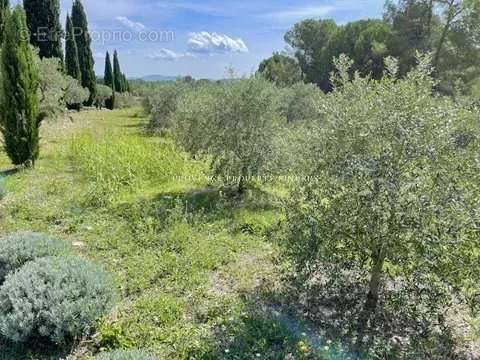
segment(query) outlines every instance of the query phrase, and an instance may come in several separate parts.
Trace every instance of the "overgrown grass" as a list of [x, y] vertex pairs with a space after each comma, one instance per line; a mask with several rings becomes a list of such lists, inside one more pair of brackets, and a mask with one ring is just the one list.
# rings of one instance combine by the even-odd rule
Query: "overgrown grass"
[[[41, 158], [36, 169], [10, 174], [5, 181], [7, 196], [0, 203], [0, 228], [2, 233], [23, 230], [41, 231], [67, 239], [78, 252], [101, 264], [114, 274], [123, 298], [115, 313], [101, 321], [98, 334], [72, 351], [80, 360], [102, 349], [117, 348], [145, 348], [169, 359], [282, 359], [323, 358], [301, 335], [290, 330], [264, 307], [256, 294], [259, 284], [270, 283], [275, 286], [275, 250], [265, 237], [278, 221], [275, 200], [271, 194], [255, 191], [242, 200], [232, 199], [208, 184], [202, 177], [207, 167], [179, 152], [168, 138], [161, 139], [142, 136], [139, 127], [146, 120], [137, 108], [111, 112], [87, 112], [73, 115], [73, 122], [49, 124], [42, 129], [43, 140]], [[0, 359], [47, 359], [48, 355], [26, 349], [13, 348], [11, 344], [0, 344]], [[8, 160], [1, 154], [0, 166], [8, 169]]]

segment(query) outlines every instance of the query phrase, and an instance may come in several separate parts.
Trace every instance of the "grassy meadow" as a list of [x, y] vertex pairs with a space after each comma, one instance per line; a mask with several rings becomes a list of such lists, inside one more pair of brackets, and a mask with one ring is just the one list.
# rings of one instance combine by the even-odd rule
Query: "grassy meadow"
[[[320, 358], [324, 344], [304, 328], [302, 323], [279, 314], [271, 296], [278, 284], [280, 267], [275, 244], [269, 240], [269, 232], [279, 221], [278, 199], [272, 193], [262, 189], [253, 190], [242, 201], [227, 196], [209, 184], [205, 164], [192, 160], [185, 154], [177, 150], [168, 137], [150, 137], [142, 134], [142, 125], [147, 119], [140, 108], [115, 111], [85, 111], [54, 122], [44, 124], [42, 128], [42, 155], [34, 170], [11, 171], [6, 155], [1, 154], [0, 165], [5, 196], [0, 205], [0, 233], [28, 230], [51, 234], [70, 242], [77, 252], [99, 264], [113, 274], [121, 294], [121, 299], [112, 316], [102, 320], [95, 335], [62, 352], [81, 359], [109, 348], [147, 348], [166, 359], [283, 359]], [[0, 348], [1, 359], [58, 359], [59, 353], [52, 355], [47, 348], [33, 353], [5, 342]]]

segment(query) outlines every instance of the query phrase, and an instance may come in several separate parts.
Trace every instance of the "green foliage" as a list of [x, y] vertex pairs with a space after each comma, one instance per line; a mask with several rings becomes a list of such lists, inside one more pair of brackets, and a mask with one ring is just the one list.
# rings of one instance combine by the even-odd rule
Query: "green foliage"
[[59, 0], [24, 0], [23, 5], [26, 15], [27, 23], [30, 34], [30, 41], [33, 46], [39, 48], [39, 54], [41, 58], [56, 58], [61, 59], [63, 65], [63, 58], [62, 43], [63, 31], [60, 24], [60, 5]]
[[112, 111], [115, 107], [115, 84], [113, 70], [109, 52], [107, 50], [105, 61], [104, 83], [104, 84], [112, 89], [112, 95], [106, 102], [106, 107]]
[[479, 259], [477, 249], [480, 245], [476, 231], [478, 200], [478, 188], [471, 180], [478, 171], [475, 155], [477, 148], [478, 131], [474, 113], [469, 112], [447, 99], [432, 95], [433, 83], [429, 58], [421, 58], [418, 67], [401, 80], [397, 80], [398, 64], [390, 58], [387, 62], [388, 75], [379, 82], [355, 76], [352, 80], [348, 74], [351, 62], [344, 56], [335, 62], [340, 71], [332, 80], [336, 87], [333, 93], [321, 101], [322, 122], [308, 129], [302, 141], [304, 152], [299, 163], [311, 170], [306, 172], [310, 177], [293, 195], [286, 209], [287, 217], [285, 249], [300, 270], [308, 272], [313, 271], [321, 264], [335, 264], [370, 271], [369, 300], [366, 305], [376, 305], [383, 286], [384, 276], [387, 269], [392, 279], [413, 285], [428, 303], [429, 310], [434, 312], [446, 305], [452, 290], [479, 282], [478, 274], [468, 271]]
[[138, 98], [128, 93], [115, 93], [115, 104], [116, 108], [121, 109], [129, 108], [134, 107], [139, 105], [139, 103]]
[[44, 257], [62, 255], [68, 253], [68, 248], [64, 241], [53, 238], [43, 234], [28, 232], [20, 232], [1, 238], [0, 243], [1, 250], [0, 257], [0, 285], [4, 280], [6, 275], [19, 269], [28, 262]]
[[88, 89], [82, 87], [78, 80], [73, 78], [69, 76], [66, 76], [65, 79], [66, 82], [64, 96], [65, 103], [66, 103], [68, 108], [78, 110], [80, 110], [82, 104], [86, 102], [89, 99], [90, 93]]
[[391, 25], [395, 35], [395, 41], [392, 48], [392, 55], [399, 59], [399, 74], [404, 76], [416, 63], [416, 51], [426, 52], [430, 50], [432, 45], [432, 28], [437, 20], [433, 15], [431, 5], [434, 2], [425, 0], [415, 1], [400, 0], [397, 5], [392, 1], [387, 1], [385, 16], [386, 21]]
[[113, 92], [111, 88], [109, 86], [97, 84], [95, 104], [97, 108], [101, 108], [105, 106], [107, 101], [108, 100], [112, 98], [112, 94]]
[[0, 331], [4, 337], [14, 342], [47, 339], [56, 344], [63, 344], [68, 341], [86, 335], [92, 328], [97, 320], [108, 312], [112, 307], [115, 297], [112, 281], [108, 275], [96, 266], [78, 257], [47, 257], [28, 263], [18, 271], [8, 276], [0, 289]]
[[39, 128], [45, 114], [39, 114], [39, 107], [37, 95], [39, 80], [38, 70], [35, 65], [34, 54], [25, 36], [27, 29], [25, 11], [18, 5], [7, 19], [5, 29], [3, 46], [1, 56], [1, 104], [0, 129], [3, 135], [5, 149], [14, 165], [20, 165], [33, 166], [39, 155]]
[[289, 123], [304, 121], [313, 121], [317, 119], [319, 115], [318, 104], [319, 101], [322, 97], [323, 93], [318, 86], [311, 84], [298, 83], [283, 90], [281, 94], [281, 111]]
[[[35, 57], [39, 71], [39, 90], [40, 110], [50, 118], [54, 119], [65, 113], [66, 108], [80, 110], [81, 104], [89, 98], [89, 93], [88, 89], [82, 88], [79, 81], [67, 75], [63, 74], [59, 60], [55, 58], [46, 58], [42, 59]], [[108, 89], [104, 89], [101, 100], [102, 105], [107, 95]]]
[[[298, 23], [285, 35], [285, 40], [293, 49], [306, 81], [315, 83], [325, 91], [331, 91], [332, 87], [329, 81], [330, 74], [334, 69], [333, 58], [345, 54], [355, 61], [351, 71], [358, 71], [365, 76], [370, 75], [376, 79], [381, 78], [384, 70], [383, 63], [386, 56], [393, 56], [399, 59], [399, 76], [403, 76], [413, 68], [416, 63], [416, 51], [433, 53], [432, 65], [436, 70], [433, 76], [440, 81], [436, 89], [447, 94], [453, 94], [456, 81], [461, 78], [463, 92], [467, 92], [476, 79], [480, 78], [480, 68], [478, 61], [480, 50], [480, 40], [478, 36], [480, 32], [480, 1], [476, 0], [461, 1], [417, 0], [390, 0], [386, 2], [384, 20], [363, 20], [351, 22], [344, 25], [338, 25], [332, 20], [305, 20]], [[266, 60], [263, 65], [272, 60]]]
[[85, 103], [85, 105], [90, 106], [94, 103], [96, 92], [96, 76], [94, 70], [94, 61], [91, 46], [91, 39], [88, 27], [88, 23], [84, 8], [80, 0], [74, 0], [72, 7], [71, 19], [73, 27], [76, 31], [75, 36], [74, 36], [78, 51], [78, 57], [81, 76], [81, 81], [82, 87], [89, 89], [89, 98]]
[[174, 118], [180, 98], [188, 88], [188, 86], [182, 82], [173, 82], [162, 84], [156, 87], [154, 93], [144, 97], [143, 106], [146, 113], [150, 114], [151, 118], [148, 125], [148, 130], [152, 131], [156, 131], [168, 128], [172, 126], [172, 124], [175, 120]]
[[274, 85], [263, 79], [251, 78], [214, 87], [204, 87], [196, 88], [187, 94], [178, 107], [177, 116], [173, 129], [180, 144], [189, 151], [195, 154], [206, 155], [211, 158], [211, 165], [215, 175], [226, 185], [236, 184], [240, 193], [253, 178], [268, 174], [269, 166], [273, 157], [273, 140], [278, 125], [276, 120], [277, 104]]
[[95, 359], [100, 360], [153, 360], [158, 359], [150, 354], [146, 352], [138, 350], [116, 350], [111, 352], [106, 353], [102, 353], [96, 356]]
[[40, 110], [51, 118], [55, 118], [65, 112], [66, 105], [65, 102], [65, 89], [67, 85], [67, 81], [65, 76], [62, 72], [62, 68], [61, 61], [56, 58], [46, 58], [40, 59], [39, 57], [35, 57], [39, 74], [39, 93], [38, 97], [40, 102]]
[[8, 15], [9, 7], [10, 5], [9, 0], [1, 0], [0, 3], [0, 44], [4, 43], [3, 42], [3, 37], [5, 26], [6, 18]]
[[67, 14], [66, 22], [65, 57], [65, 73], [69, 76], [80, 81], [82, 80], [82, 74], [80, 69], [78, 49], [75, 38], [75, 34], [72, 22], [69, 14]]
[[268, 80], [274, 82], [278, 86], [290, 86], [302, 81], [302, 71], [299, 65], [295, 59], [288, 56], [277, 53], [273, 53], [275, 54], [271, 57], [262, 61], [259, 66], [258, 73]]
[[315, 83], [325, 91], [330, 91], [332, 87], [330, 81], [330, 74], [334, 69], [332, 59], [343, 53], [347, 55], [355, 61], [355, 67], [351, 70], [357, 70], [366, 75], [370, 74], [375, 78], [380, 78], [383, 73], [383, 59], [389, 55], [389, 47], [393, 36], [389, 26], [380, 20], [362, 20], [339, 26], [332, 20], [305, 20], [295, 25], [285, 36], [285, 40], [295, 51], [295, 55], [305, 77], [306, 81]]

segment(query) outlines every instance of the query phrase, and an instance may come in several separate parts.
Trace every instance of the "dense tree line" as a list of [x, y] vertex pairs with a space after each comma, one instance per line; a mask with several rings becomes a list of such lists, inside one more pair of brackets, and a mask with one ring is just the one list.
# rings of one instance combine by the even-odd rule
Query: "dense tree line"
[[[480, 0], [400, 0], [396, 2], [387, 0], [384, 20], [361, 20], [339, 25], [332, 20], [318, 20], [308, 19], [296, 24], [285, 36], [285, 40], [294, 52], [290, 61], [286, 58], [281, 59], [278, 54], [262, 63], [259, 72], [266, 74], [267, 78], [286, 78], [285, 71], [288, 65], [291, 78], [296, 79], [299, 67], [305, 81], [315, 83], [325, 91], [331, 91], [330, 73], [334, 70], [333, 59], [343, 53], [355, 61], [351, 71], [358, 71], [364, 75], [370, 75], [375, 79], [381, 78], [384, 71], [384, 59], [390, 55], [399, 59], [399, 75], [403, 76], [412, 69], [415, 64], [416, 51], [433, 53], [432, 64], [436, 70], [434, 75], [439, 80], [438, 89], [452, 95], [457, 87], [469, 93], [478, 81], [480, 74]], [[290, 62], [296, 60], [297, 68]], [[293, 81], [287, 77], [286, 83]]]
[[24, 0], [23, 4], [26, 14], [28, 27], [30, 34], [30, 41], [33, 46], [39, 48], [39, 56], [42, 58], [46, 57], [49, 58], [53, 57], [63, 59], [62, 41], [63, 35], [63, 31], [60, 22], [60, 7], [59, 0]]
[[[113, 108], [115, 95], [114, 85], [117, 81], [120, 85], [119, 92], [129, 91], [129, 85], [125, 75], [120, 69], [117, 53], [115, 51], [115, 72], [110, 68], [111, 78], [106, 86], [98, 84], [94, 70], [94, 63], [86, 13], [80, 0], [73, 1], [71, 14], [66, 15], [66, 35], [60, 25], [60, 8], [58, 0], [24, 0], [23, 7], [17, 6], [11, 11], [8, 0], [2, 0], [0, 4], [0, 39], [2, 43], [1, 70], [1, 87], [2, 91], [0, 125], [7, 154], [15, 165], [33, 166], [39, 155], [39, 130], [42, 119], [48, 116], [52, 118], [64, 113], [66, 108], [80, 110], [82, 105]], [[62, 39], [65, 35], [65, 59], [62, 47]]]

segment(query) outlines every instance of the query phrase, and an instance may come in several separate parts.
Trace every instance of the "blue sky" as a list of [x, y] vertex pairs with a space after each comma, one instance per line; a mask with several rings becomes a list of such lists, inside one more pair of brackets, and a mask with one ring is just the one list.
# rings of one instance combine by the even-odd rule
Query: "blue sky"
[[[197, 78], [223, 78], [227, 67], [233, 67], [239, 75], [248, 74], [255, 71], [260, 61], [275, 51], [285, 50], [284, 33], [300, 20], [307, 18], [332, 18], [341, 23], [368, 17], [380, 17], [383, 10], [384, 0], [245, 0], [238, 1], [226, 0], [83, 0], [89, 19], [90, 29], [95, 39], [93, 46], [97, 73], [103, 73], [103, 58], [105, 51], [117, 48], [123, 69], [129, 77], [141, 76], [151, 74], [176, 75], [191, 75]], [[71, 5], [71, 0], [61, 0], [64, 15]], [[151, 40], [143, 41], [149, 36]]]

